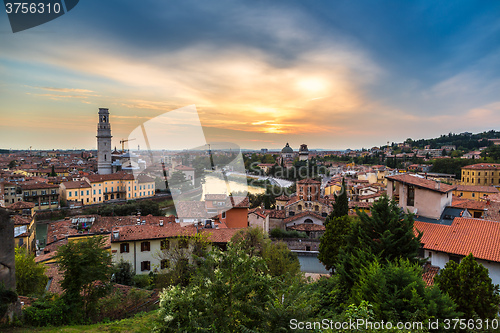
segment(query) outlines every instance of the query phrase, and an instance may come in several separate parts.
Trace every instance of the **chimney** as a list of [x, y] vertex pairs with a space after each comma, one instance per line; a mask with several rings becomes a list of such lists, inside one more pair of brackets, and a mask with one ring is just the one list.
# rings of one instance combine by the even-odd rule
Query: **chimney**
[[438, 179], [435, 184], [435, 189], [440, 190], [441, 183]]
[[162, 220], [160, 220], [159, 223], [160, 226], [163, 226], [164, 225], [164, 221]]
[[115, 240], [119, 239], [119, 231], [117, 230], [115, 231], [113, 231], [113, 239]]

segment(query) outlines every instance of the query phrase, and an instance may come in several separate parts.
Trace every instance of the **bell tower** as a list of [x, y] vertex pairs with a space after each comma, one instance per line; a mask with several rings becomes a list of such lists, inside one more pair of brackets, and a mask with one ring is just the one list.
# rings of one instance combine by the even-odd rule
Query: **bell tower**
[[112, 170], [111, 145], [111, 130], [109, 120], [109, 110], [106, 108], [99, 108], [99, 121], [97, 129], [97, 139], [98, 161], [98, 174], [111, 174]]

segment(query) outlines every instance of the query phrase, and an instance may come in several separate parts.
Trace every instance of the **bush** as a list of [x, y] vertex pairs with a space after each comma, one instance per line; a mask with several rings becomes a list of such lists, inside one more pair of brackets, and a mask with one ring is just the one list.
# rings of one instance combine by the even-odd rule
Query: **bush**
[[68, 315], [70, 312], [70, 306], [67, 305], [62, 298], [56, 295], [48, 296], [41, 298], [36, 301], [29, 307], [24, 310], [24, 320], [26, 324], [34, 326], [49, 326], [47, 325], [58, 326], [68, 324], [75, 321]]
[[135, 275], [132, 280], [133, 280], [134, 287], [135, 286], [139, 288], [146, 289], [150, 289], [152, 288], [153, 280], [153, 276], [141, 274], [142, 275]]

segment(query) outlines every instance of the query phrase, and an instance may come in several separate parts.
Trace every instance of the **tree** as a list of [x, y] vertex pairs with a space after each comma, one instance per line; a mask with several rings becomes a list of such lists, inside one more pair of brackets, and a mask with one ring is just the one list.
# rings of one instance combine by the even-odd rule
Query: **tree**
[[51, 170], [50, 174], [49, 172], [49, 177], [56, 177], [57, 175], [56, 171], [55, 173], [55, 169], [54, 165], [52, 165]]
[[424, 321], [430, 318], [456, 318], [456, 305], [447, 294], [443, 293], [436, 287], [427, 288], [422, 278], [422, 268], [417, 264], [412, 264], [408, 259], [400, 259], [383, 265], [377, 260], [373, 261], [362, 270], [358, 280], [352, 289], [349, 303], [357, 305], [365, 301], [371, 303], [376, 318], [388, 321]]
[[115, 266], [115, 270], [113, 278], [113, 282], [120, 284], [131, 286], [133, 283], [133, 278], [135, 274], [133, 270], [132, 265], [128, 262], [121, 259]]
[[333, 210], [331, 214], [330, 215], [331, 218], [336, 217], [341, 217], [347, 215], [348, 215], [349, 210], [347, 193], [347, 189], [345, 184], [345, 180], [343, 177], [342, 182], [342, 186], [340, 195], [334, 194], [335, 201], [333, 205]]
[[28, 253], [25, 247], [15, 247], [15, 264], [16, 268], [15, 272], [16, 278], [16, 290], [18, 294], [26, 296], [31, 295], [38, 295], [43, 294], [49, 278], [45, 274], [45, 270], [46, 268], [44, 264], [35, 262], [35, 256]]
[[326, 269], [330, 271], [334, 269], [337, 262], [339, 251], [345, 246], [347, 241], [346, 237], [349, 232], [351, 223], [351, 218], [347, 215], [340, 217], [327, 217], [325, 224], [326, 231], [321, 237], [320, 241], [318, 258], [324, 265]]
[[499, 286], [493, 284], [487, 269], [481, 264], [477, 263], [473, 255], [471, 253], [458, 264], [454, 261], [449, 261], [441, 272], [435, 278], [435, 282], [443, 291], [448, 293], [458, 306], [458, 310], [462, 312], [464, 318], [474, 318], [476, 315], [483, 319], [490, 318], [494, 318], [498, 312], [498, 308], [500, 303]]
[[402, 212], [395, 201], [390, 199], [386, 196], [382, 196], [378, 201], [374, 203], [371, 209], [371, 216], [361, 211], [357, 211], [359, 220], [354, 229], [355, 235], [351, 239], [350, 247], [358, 247], [366, 249], [382, 260], [392, 261], [401, 258], [410, 260], [412, 262], [420, 262], [417, 258], [418, 252], [421, 246], [422, 231], [416, 236], [414, 233], [414, 219], [412, 214]]
[[274, 243], [270, 243], [264, 250], [263, 254], [263, 258], [267, 265], [269, 274], [274, 277], [283, 276], [287, 274], [294, 276], [300, 274], [300, 264], [298, 260], [297, 254], [293, 253], [288, 247], [286, 243], [281, 241]]
[[17, 164], [16, 160], [13, 160], [9, 162], [8, 167], [10, 169], [14, 168], [18, 165]]
[[61, 285], [65, 292], [64, 297], [65, 304], [71, 305], [71, 312], [67, 316], [73, 316], [77, 318], [82, 315], [86, 318], [90, 318], [94, 315], [98, 299], [108, 293], [107, 284], [110, 280], [113, 270], [111, 262], [111, 255], [108, 251], [104, 249], [104, 239], [101, 235], [78, 241], [72, 241], [65, 245], [59, 246], [58, 253], [55, 257], [63, 274], [63, 278]]
[[185, 174], [181, 171], [174, 171], [168, 180], [168, 184], [169, 188], [172, 188], [182, 190], [188, 190], [192, 188], [192, 186], [186, 179]]

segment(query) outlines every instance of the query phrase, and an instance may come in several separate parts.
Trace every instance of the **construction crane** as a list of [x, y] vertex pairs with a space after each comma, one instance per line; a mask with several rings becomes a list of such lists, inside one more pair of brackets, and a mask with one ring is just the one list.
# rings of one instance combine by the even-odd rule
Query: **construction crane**
[[122, 145], [122, 152], [125, 152], [124, 147], [124, 143], [129, 141], [133, 141], [137, 139], [134, 138], [132, 139], [124, 139], [120, 140], [120, 144]]

